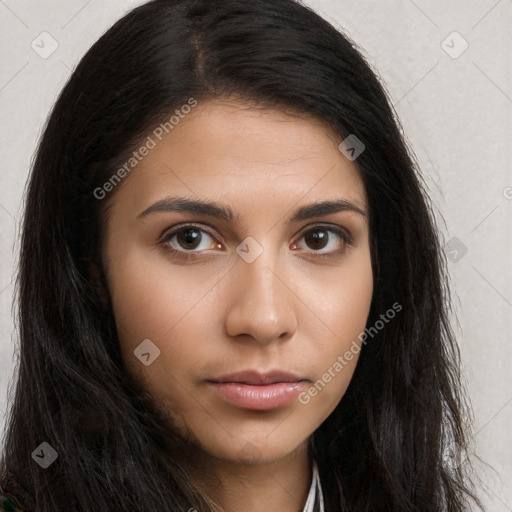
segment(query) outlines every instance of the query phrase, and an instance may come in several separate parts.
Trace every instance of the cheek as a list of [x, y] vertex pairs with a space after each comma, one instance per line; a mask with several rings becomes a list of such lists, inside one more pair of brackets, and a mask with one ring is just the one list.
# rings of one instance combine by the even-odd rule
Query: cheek
[[[311, 319], [311, 331], [315, 323], [320, 337], [313, 337], [323, 353], [342, 349], [365, 328], [371, 304], [373, 293], [373, 278], [370, 254], [368, 249], [367, 251], [353, 252], [346, 262], [337, 269], [323, 269], [309, 275], [307, 279], [303, 281], [297, 292], [310, 307], [312, 314], [306, 317]], [[318, 331], [320, 325], [321, 331]]]
[[365, 329], [373, 294], [373, 279], [370, 254], [368, 252], [350, 260], [351, 264], [339, 269], [335, 278], [310, 280], [303, 291], [316, 289], [316, 293], [309, 295], [309, 300], [314, 306], [308, 336], [312, 341], [311, 348], [305, 347], [303, 359], [305, 364], [309, 364], [314, 376], [313, 385], [298, 399], [302, 403], [323, 409], [325, 418], [333, 410], [346, 391], [355, 370], [361, 349], [361, 339]]
[[109, 276], [114, 311], [120, 339], [125, 349], [133, 349], [145, 339], [151, 339], [160, 346], [163, 340], [172, 338], [181, 322], [190, 322], [189, 315], [200, 302], [205, 289], [184, 279], [179, 266], [173, 266], [161, 256], [142, 254], [136, 249], [126, 251], [117, 255], [116, 263]]
[[[197, 396], [191, 380], [199, 367], [209, 360], [214, 361], [218, 358], [218, 349], [209, 352], [204, 345], [211, 346], [212, 334], [212, 323], [204, 320], [218, 314], [218, 296], [204, 293], [217, 281], [211, 272], [184, 272], [181, 266], [172, 264], [160, 254], [139, 251], [136, 247], [117, 252], [112, 261], [117, 261], [109, 276], [115, 318], [121, 346], [122, 358], [126, 369], [140, 380], [142, 387], [150, 392], [162, 406], [174, 411], [174, 420], [189, 416], [198, 404], [197, 400], [191, 400], [192, 395]], [[144, 341], [158, 356], [148, 365], [144, 365], [135, 353]], [[151, 344], [143, 340], [150, 340]]]

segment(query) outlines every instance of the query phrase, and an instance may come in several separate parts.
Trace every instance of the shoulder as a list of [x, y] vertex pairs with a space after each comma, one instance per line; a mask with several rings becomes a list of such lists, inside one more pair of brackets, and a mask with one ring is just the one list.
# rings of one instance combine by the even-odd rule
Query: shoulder
[[0, 512], [24, 512], [24, 510], [16, 498], [11, 494], [5, 491], [0, 487]]

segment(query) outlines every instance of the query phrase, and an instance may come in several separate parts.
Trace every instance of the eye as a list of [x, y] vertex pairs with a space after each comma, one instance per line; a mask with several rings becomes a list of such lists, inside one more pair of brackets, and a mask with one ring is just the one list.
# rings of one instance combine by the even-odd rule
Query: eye
[[[207, 243], [210, 239], [214, 239], [213, 235], [210, 232], [191, 224], [187, 224], [165, 234], [159, 242], [165, 244], [173, 252], [186, 253], [201, 252], [206, 249], [211, 248], [207, 246], [213, 243]], [[213, 245], [220, 249], [220, 245], [218, 242]], [[200, 247], [203, 242], [203, 248]], [[176, 239], [175, 243], [172, 242]]]
[[[330, 225], [319, 225], [309, 229], [303, 233], [299, 239], [303, 239], [308, 247], [318, 256], [337, 256], [343, 254], [347, 245], [353, 245], [353, 240], [349, 233], [345, 230], [338, 226]], [[297, 248], [297, 243], [293, 245]], [[321, 253], [323, 249], [327, 249]]]
[[[182, 225], [164, 234], [158, 242], [163, 245], [174, 255], [187, 259], [192, 259], [198, 257], [199, 253], [209, 249], [222, 249], [222, 244], [216, 240], [215, 236], [203, 227], [199, 227], [193, 224]], [[341, 227], [333, 225], [320, 225], [309, 229], [301, 234], [299, 240], [303, 238], [306, 244], [316, 256], [323, 257], [335, 257], [341, 255], [345, 250], [347, 245], [352, 245], [353, 241], [349, 233]], [[294, 243], [292, 247], [297, 248], [297, 243]]]

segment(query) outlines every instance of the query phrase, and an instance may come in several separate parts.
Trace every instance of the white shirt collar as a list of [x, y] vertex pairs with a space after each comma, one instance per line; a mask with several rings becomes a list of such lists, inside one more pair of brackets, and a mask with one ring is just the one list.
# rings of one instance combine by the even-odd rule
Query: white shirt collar
[[[317, 465], [315, 460], [313, 460], [312, 480], [308, 496], [304, 507], [302, 512], [317, 512], [314, 507], [316, 502], [318, 501], [320, 508], [319, 508], [318, 512], [324, 512], [324, 502], [322, 489], [318, 471]], [[318, 499], [317, 501], [317, 492], [318, 494]]]

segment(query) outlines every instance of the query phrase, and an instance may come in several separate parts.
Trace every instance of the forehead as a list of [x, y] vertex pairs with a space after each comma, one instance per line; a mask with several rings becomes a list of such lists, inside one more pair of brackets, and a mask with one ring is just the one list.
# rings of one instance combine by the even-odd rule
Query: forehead
[[303, 197], [310, 201], [332, 197], [343, 197], [365, 206], [365, 191], [356, 163], [345, 158], [338, 148], [341, 138], [322, 122], [310, 117], [292, 115], [281, 110], [256, 108], [241, 102], [212, 100], [197, 104], [189, 113], [173, 117], [173, 123], [149, 133], [143, 142], [150, 148], [121, 183], [113, 199], [114, 207], [141, 211], [150, 204], [168, 195], [195, 195], [239, 205], [241, 209], [257, 208], [299, 203]]

